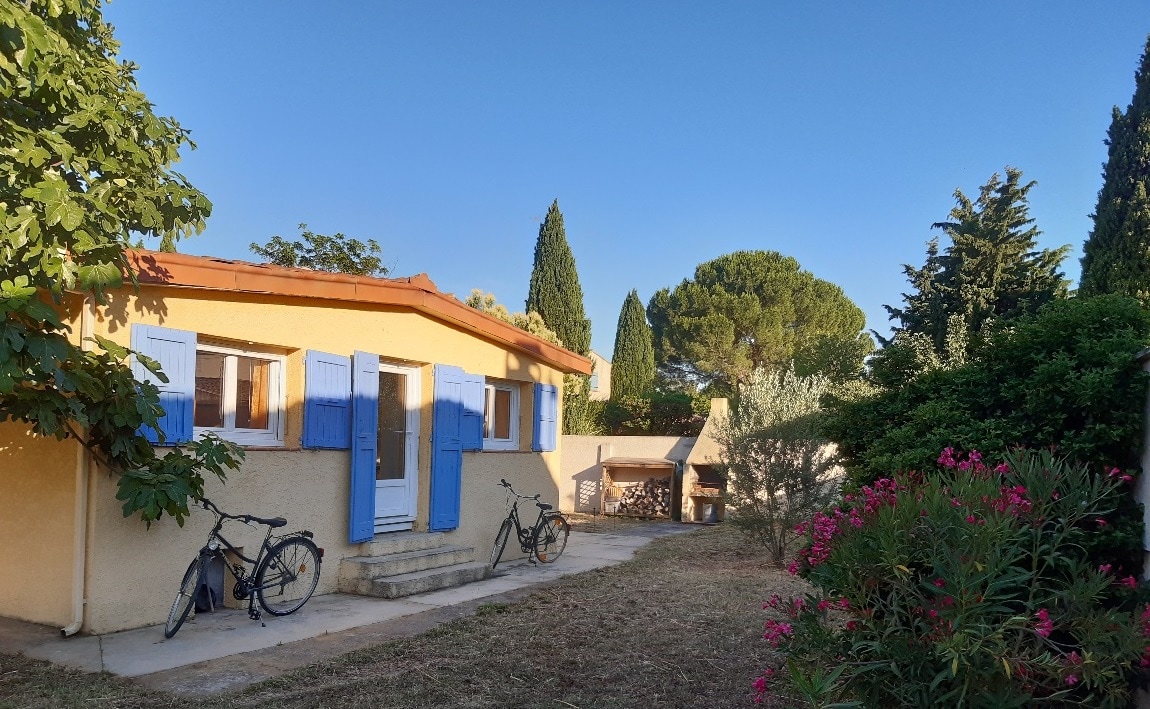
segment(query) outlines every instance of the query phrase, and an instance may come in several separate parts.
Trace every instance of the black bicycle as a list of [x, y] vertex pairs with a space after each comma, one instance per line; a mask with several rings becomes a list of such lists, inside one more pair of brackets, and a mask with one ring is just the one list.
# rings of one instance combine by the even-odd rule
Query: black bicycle
[[[208, 565], [215, 558], [222, 558], [236, 580], [232, 592], [235, 600], [248, 600], [248, 616], [254, 620], [260, 620], [262, 615], [255, 602], [272, 616], [283, 616], [293, 613], [304, 605], [317, 587], [324, 550], [314, 545], [312, 532], [304, 530], [273, 538], [272, 530], [287, 526], [285, 518], [261, 518], [250, 515], [233, 515], [225, 513], [206, 498], [202, 501], [204, 509], [214, 512], [216, 520], [205, 545], [187, 569], [169, 613], [164, 633], [166, 639], [173, 637], [188, 617], [205, 582]], [[260, 524], [268, 527], [259, 552], [254, 559], [245, 556], [220, 533], [225, 520], [234, 520], [247, 524]], [[227, 565], [224, 548], [255, 570], [250, 575], [242, 563]], [[209, 591], [207, 603], [214, 610], [215, 600]]]
[[[501, 479], [500, 484], [508, 490], [507, 503], [509, 507], [508, 515], [501, 525], [491, 552], [490, 565], [493, 570], [501, 557], [513, 527], [516, 532], [522, 551], [529, 554], [529, 559], [545, 563], [554, 562], [562, 553], [567, 543], [570, 529], [569, 524], [560, 512], [552, 511], [553, 505], [539, 502], [540, 494], [529, 496], [517, 494], [506, 480]], [[526, 528], [522, 527], [517, 510], [518, 505], [521, 500], [533, 500], [539, 509], [539, 515], [534, 525]]]

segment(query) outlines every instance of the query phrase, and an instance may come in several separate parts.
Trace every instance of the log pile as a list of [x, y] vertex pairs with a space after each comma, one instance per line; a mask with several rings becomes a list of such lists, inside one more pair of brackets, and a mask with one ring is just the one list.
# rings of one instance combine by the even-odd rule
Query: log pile
[[636, 483], [622, 488], [618, 504], [618, 514], [623, 514], [639, 516], [669, 516], [671, 511], [671, 480], [667, 478], [658, 479], [650, 477], [646, 482]]

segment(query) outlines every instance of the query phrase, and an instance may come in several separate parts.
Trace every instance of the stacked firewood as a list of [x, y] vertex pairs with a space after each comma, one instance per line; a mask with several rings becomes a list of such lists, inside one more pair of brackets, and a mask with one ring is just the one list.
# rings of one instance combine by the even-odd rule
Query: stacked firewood
[[628, 486], [622, 489], [622, 494], [619, 500], [618, 513], [623, 514], [657, 516], [655, 515], [669, 516], [671, 509], [671, 482], [669, 478], [656, 479], [652, 477], [645, 482]]

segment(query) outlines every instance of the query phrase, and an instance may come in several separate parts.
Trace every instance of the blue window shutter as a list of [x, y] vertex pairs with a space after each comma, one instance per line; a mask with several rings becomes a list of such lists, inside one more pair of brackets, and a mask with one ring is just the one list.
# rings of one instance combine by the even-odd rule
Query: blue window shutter
[[461, 446], [463, 450], [481, 450], [483, 441], [483, 431], [485, 404], [485, 376], [462, 373], [462, 413], [460, 425]]
[[[158, 429], [164, 433], [164, 445], [174, 445], [191, 441], [193, 436], [193, 426], [195, 391], [196, 345], [197, 333], [149, 325], [133, 324], [131, 328], [131, 348], [136, 351], [159, 362], [163, 372], [170, 380], [166, 383], [161, 381], [137, 360], [133, 359], [132, 366], [133, 376], [138, 380], [151, 382], [159, 389], [160, 403], [165, 413], [157, 422]], [[145, 426], [139, 431], [153, 444], [160, 443], [160, 433], [155, 429]]]
[[337, 449], [349, 449], [351, 442], [351, 358], [317, 351], [309, 350], [305, 356], [305, 378], [303, 436], [302, 445], [306, 448]]
[[436, 365], [434, 369], [434, 384], [435, 388], [433, 409], [431, 479], [429, 526], [430, 531], [441, 531], [455, 529], [459, 526], [462, 483], [462, 443], [461, 432], [465, 410], [463, 397], [465, 373], [458, 367]]
[[352, 369], [352, 401], [351, 470], [349, 536], [351, 543], [370, 541], [374, 536], [375, 506], [375, 487], [377, 462], [379, 375], [379, 355], [356, 351], [353, 356]]
[[558, 386], [535, 383], [534, 393], [533, 452], [555, 451], [557, 444], [558, 402]]

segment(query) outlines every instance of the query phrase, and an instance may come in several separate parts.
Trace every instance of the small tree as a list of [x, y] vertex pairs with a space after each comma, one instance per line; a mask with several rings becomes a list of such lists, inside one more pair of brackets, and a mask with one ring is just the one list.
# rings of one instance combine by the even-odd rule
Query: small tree
[[655, 364], [651, 328], [647, 322], [644, 308], [636, 290], [631, 290], [625, 300], [619, 317], [612, 361], [611, 382], [611, 397], [619, 399], [629, 396], [641, 397], [650, 393], [654, 386], [655, 378]]
[[830, 382], [821, 375], [797, 376], [792, 368], [781, 372], [757, 368], [744, 387], [733, 410], [719, 425], [717, 440], [722, 450], [719, 468], [727, 478], [727, 500], [731, 508], [730, 523], [767, 547], [772, 563], [781, 567], [797, 538], [794, 527], [829, 504], [839, 489], [839, 478], [828, 443], [819, 436], [820, 398]]
[[382, 264], [380, 245], [371, 238], [365, 243], [340, 233], [329, 236], [315, 233], [309, 230], [306, 224], [299, 224], [302, 240], [288, 241], [277, 235], [263, 246], [253, 242], [249, 247], [252, 252], [276, 265], [322, 271], [378, 277], [385, 277], [390, 270]]
[[[202, 494], [206, 474], [222, 478], [241, 463], [242, 450], [212, 437], [160, 454], [138, 431], [143, 426], [155, 427], [163, 411], [155, 384], [135, 380], [128, 361], [132, 351], [97, 336], [94, 343], [79, 343], [62, 313], [78, 307], [75, 293], [88, 298], [97, 307], [105, 302], [106, 293], [135, 278], [125, 252], [134, 236], [157, 238], [173, 250], [175, 240], [201, 232], [212, 205], [207, 198], [172, 169], [182, 147], [191, 145], [187, 131], [172, 119], [158, 116], [135, 82], [135, 64], [116, 61], [119, 46], [97, 0], [0, 2], [0, 100], [3, 128], [0, 132], [0, 287], [0, 423], [10, 420], [29, 425], [37, 435], [76, 439], [116, 478], [125, 516], [137, 513], [149, 523], [168, 513], [181, 523], [188, 510], [188, 498]], [[166, 382], [155, 361], [139, 355], [136, 360]]]
[[[465, 302], [470, 307], [493, 316], [553, 344], [565, 346], [559, 337], [546, 326], [539, 314], [533, 311], [525, 313], [519, 312], [512, 313], [503, 305], [497, 302], [496, 295], [475, 288]], [[571, 396], [567, 393], [572, 390], [578, 391], [580, 387], [589, 387], [588, 377], [565, 373], [563, 386], [564, 390], [564, 409], [563, 413], [565, 432], [575, 435], [591, 435], [601, 433], [596, 423], [597, 416], [592, 411], [593, 405], [588, 396], [589, 392], [584, 389], [580, 395]], [[568, 430], [567, 419], [573, 419], [576, 423], [573, 430]], [[570, 409], [574, 401], [574, 406], [583, 408]]]

